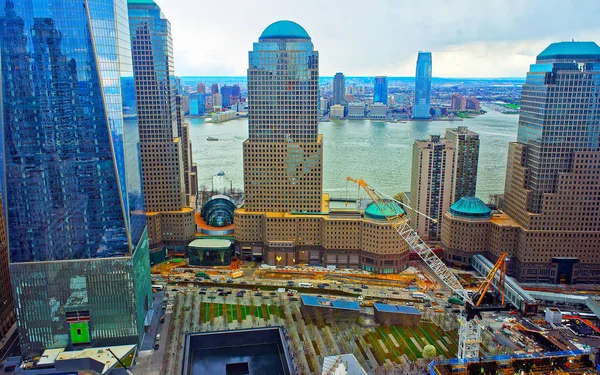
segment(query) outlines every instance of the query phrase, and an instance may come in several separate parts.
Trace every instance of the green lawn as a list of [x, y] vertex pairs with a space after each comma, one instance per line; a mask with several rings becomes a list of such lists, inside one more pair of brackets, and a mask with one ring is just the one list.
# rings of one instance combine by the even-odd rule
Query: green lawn
[[509, 103], [506, 103], [502, 105], [510, 109], [514, 109], [515, 110], [520, 108], [520, 105], [516, 104]]

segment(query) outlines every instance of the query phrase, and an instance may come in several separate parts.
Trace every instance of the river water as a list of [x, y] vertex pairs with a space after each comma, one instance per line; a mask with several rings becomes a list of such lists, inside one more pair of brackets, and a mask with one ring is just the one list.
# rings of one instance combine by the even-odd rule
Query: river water
[[[388, 123], [380, 121], [360, 120], [343, 120], [319, 123], [319, 132], [324, 136], [324, 192], [328, 192], [337, 197], [356, 197], [356, 186], [347, 184], [346, 177], [362, 178], [382, 192], [391, 195], [410, 189], [412, 146], [415, 139], [427, 139], [430, 133], [444, 135], [444, 129], [463, 125], [480, 134], [480, 152], [478, 172], [477, 196], [487, 202], [488, 194], [503, 193], [504, 187], [508, 143], [516, 140], [518, 116], [501, 114], [495, 111], [490, 111], [486, 114], [459, 122], [449, 122], [445, 121], [425, 122]], [[205, 185], [210, 189], [213, 177], [219, 171], [225, 172], [227, 185], [231, 182], [234, 188], [243, 188], [243, 174], [242, 143], [248, 136], [247, 119], [243, 118], [221, 123], [207, 123], [201, 118], [188, 118], [194, 160], [198, 165], [198, 178], [200, 186]], [[217, 137], [219, 141], [207, 141], [207, 137]]]

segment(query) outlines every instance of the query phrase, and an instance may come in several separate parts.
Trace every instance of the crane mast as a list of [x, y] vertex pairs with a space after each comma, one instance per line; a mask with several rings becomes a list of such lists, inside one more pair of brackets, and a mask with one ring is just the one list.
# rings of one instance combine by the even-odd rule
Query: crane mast
[[[410, 249], [414, 250], [427, 265], [440, 279], [446, 285], [456, 294], [462, 298], [466, 306], [475, 306], [474, 302], [460, 283], [458, 279], [443, 262], [409, 225], [408, 219], [403, 212], [399, 212], [393, 202], [397, 203], [416, 212], [420, 215], [427, 216], [384, 194], [379, 192], [373, 187], [367, 184], [364, 180], [347, 177], [347, 180], [355, 183], [364, 190], [393, 228], [408, 245]], [[481, 341], [481, 332], [482, 324], [477, 316], [468, 316], [458, 315], [459, 329], [458, 358], [470, 358], [479, 357], [479, 349]]]

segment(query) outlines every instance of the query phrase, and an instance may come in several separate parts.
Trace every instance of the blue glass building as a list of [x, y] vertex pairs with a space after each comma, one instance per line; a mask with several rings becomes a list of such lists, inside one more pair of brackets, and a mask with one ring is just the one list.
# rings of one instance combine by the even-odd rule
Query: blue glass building
[[415, 88], [414, 101], [413, 118], [418, 119], [428, 119], [432, 116], [430, 115], [431, 93], [432, 65], [432, 57], [431, 52], [419, 52], [416, 67]]
[[220, 92], [222, 96], [222, 107], [226, 108], [231, 106], [231, 99], [233, 92], [232, 87], [230, 86], [224, 85], [226, 86], [222, 86]]
[[138, 344], [143, 333], [145, 316], [151, 302], [148, 245], [140, 163], [137, 123], [124, 124], [122, 88], [133, 79], [126, 0], [76, 0], [18, 1], [6, 0], [0, 7], [0, 37], [2, 80], [1, 155], [0, 174], [10, 258], [10, 270], [22, 351], [25, 356], [39, 354], [43, 349], [90, 345]]
[[205, 94], [196, 92], [189, 95], [189, 116], [203, 116], [205, 113]]
[[381, 103], [387, 105], [387, 98], [388, 88], [387, 77], [383, 76], [377, 76], [374, 80], [374, 92], [373, 103]]

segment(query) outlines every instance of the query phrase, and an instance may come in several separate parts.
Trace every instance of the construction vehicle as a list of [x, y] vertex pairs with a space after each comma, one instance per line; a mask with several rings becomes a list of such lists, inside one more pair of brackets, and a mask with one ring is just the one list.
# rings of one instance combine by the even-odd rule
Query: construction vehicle
[[[471, 298], [470, 294], [461, 284], [458, 279], [443, 262], [409, 225], [409, 221], [405, 214], [404, 210], [398, 210], [397, 205], [410, 210], [434, 222], [438, 221], [399, 201], [378, 191], [363, 180], [347, 177], [347, 180], [355, 183], [366, 192], [381, 213], [385, 217], [392, 227], [408, 245], [439, 278], [446, 285], [465, 303], [465, 309], [458, 317], [459, 327], [458, 358], [478, 358], [480, 353], [481, 333], [483, 326], [481, 319], [481, 311], [495, 311], [505, 309], [505, 305], [497, 306], [489, 306], [481, 307], [482, 302], [488, 290], [492, 280], [497, 277], [496, 272], [503, 268], [506, 253], [499, 260], [484, 282], [478, 293], [477, 303]], [[499, 285], [498, 289], [503, 291], [505, 286]], [[504, 295], [501, 300], [504, 302]]]

